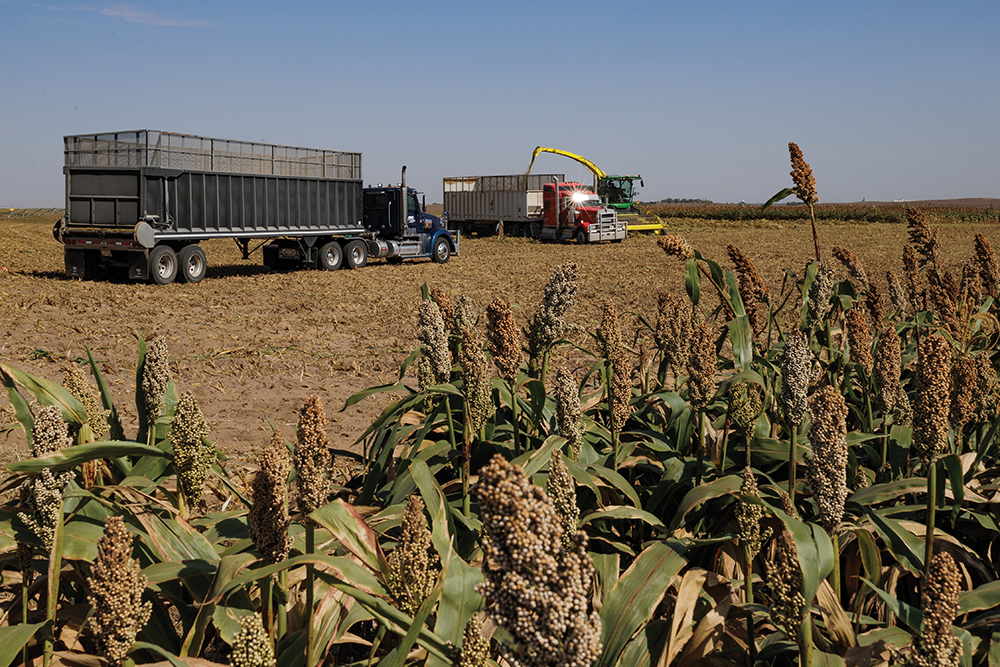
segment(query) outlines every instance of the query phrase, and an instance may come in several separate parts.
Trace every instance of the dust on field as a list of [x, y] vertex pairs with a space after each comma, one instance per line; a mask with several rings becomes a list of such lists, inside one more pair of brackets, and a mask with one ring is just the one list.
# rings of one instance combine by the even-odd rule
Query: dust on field
[[[64, 278], [62, 248], [50, 235], [56, 214], [0, 221], [3, 230], [0, 254], [0, 361], [59, 383], [68, 364], [85, 362], [89, 347], [105, 376], [128, 433], [135, 433], [134, 385], [137, 350], [135, 335], [167, 338], [177, 392], [192, 391], [208, 421], [213, 442], [231, 456], [242, 457], [269, 440], [272, 424], [293, 440], [298, 410], [311, 393], [321, 397], [329, 414], [329, 434], [334, 447], [359, 451], [357, 440], [394, 395], [381, 393], [343, 410], [347, 397], [370, 386], [395, 383], [404, 358], [416, 347], [416, 312], [422, 284], [445, 289], [454, 298], [466, 293], [481, 310], [496, 296], [509, 300], [520, 324], [525, 325], [539, 304], [544, 285], [555, 266], [569, 260], [578, 263], [581, 281], [578, 302], [568, 313], [568, 320], [592, 332], [600, 320], [603, 300], [612, 299], [619, 313], [640, 313], [655, 322], [657, 292], [684, 289], [684, 265], [658, 249], [655, 236], [635, 235], [616, 245], [545, 244], [520, 238], [463, 238], [460, 255], [443, 266], [422, 260], [394, 266], [378, 259], [361, 270], [273, 272], [261, 266], [259, 252], [246, 262], [233, 241], [219, 240], [202, 243], [210, 266], [204, 283], [158, 286], [119, 280], [81, 281]], [[695, 221], [671, 220], [672, 230], [725, 268], [731, 268], [724, 247], [734, 243], [753, 261], [773, 292], [778, 292], [787, 269], [800, 275], [813, 250], [809, 224], [700, 225]], [[872, 278], [884, 283], [886, 268], [901, 273], [901, 251], [908, 234], [904, 224], [819, 226], [824, 258], [844, 274], [829, 250], [836, 245], [848, 247], [862, 260]], [[994, 242], [1000, 225], [937, 224], [945, 265], [954, 269], [972, 254], [974, 233], [981, 232]], [[26, 456], [23, 436], [17, 430], [0, 438], [0, 462]], [[576, 343], [591, 349], [594, 342], [575, 332]], [[637, 327], [623, 317], [623, 330], [629, 335]]]

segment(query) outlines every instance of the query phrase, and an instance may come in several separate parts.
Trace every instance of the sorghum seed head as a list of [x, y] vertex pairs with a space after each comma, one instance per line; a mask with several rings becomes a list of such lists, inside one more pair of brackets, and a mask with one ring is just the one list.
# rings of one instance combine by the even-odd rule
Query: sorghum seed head
[[203, 441], [208, 435], [209, 429], [194, 396], [190, 393], [185, 393], [179, 398], [171, 424], [170, 438], [174, 451], [174, 463], [180, 482], [189, 498], [196, 503], [200, 500], [204, 484], [208, 477], [211, 466], [216, 459], [215, 449]]
[[466, 624], [463, 634], [463, 641], [461, 649], [461, 657], [459, 667], [486, 667], [489, 654], [489, 641], [483, 637], [483, 626], [480, 614], [476, 612]]
[[997, 297], [1000, 289], [1000, 264], [989, 240], [982, 233], [977, 233], [975, 239], [976, 259], [979, 266], [981, 280], [985, 290], [990, 296]]
[[802, 202], [808, 205], [818, 202], [816, 183], [811, 167], [804, 160], [803, 153], [796, 143], [788, 143], [792, 168], [791, 174], [794, 185], [795, 194]]
[[885, 413], [892, 414], [896, 423], [903, 424], [908, 424], [912, 414], [912, 409], [908, 398], [901, 384], [901, 340], [894, 327], [890, 324], [883, 327], [880, 333], [873, 375], [876, 385], [879, 389], [880, 395], [879, 399]]
[[908, 230], [910, 242], [922, 257], [921, 265], [932, 263], [937, 265], [940, 246], [936, 231], [931, 229], [922, 211], [912, 206], [905, 206], [904, 211], [908, 221]]
[[846, 482], [848, 457], [846, 438], [846, 419], [848, 411], [844, 397], [836, 390], [826, 385], [810, 399], [811, 426], [809, 432], [809, 439], [812, 449], [812, 455], [807, 457], [809, 485], [819, 508], [821, 523], [830, 534], [837, 530], [843, 516], [844, 506], [848, 493]]
[[289, 468], [288, 454], [284, 442], [279, 433], [275, 430], [270, 441], [258, 458], [258, 469], [252, 478], [251, 487], [251, 495], [252, 503], [249, 515], [249, 536], [265, 560], [270, 563], [277, 563], [287, 556], [292, 542], [289, 532], [290, 520], [287, 503], [287, 479]]
[[240, 630], [234, 635], [230, 657], [230, 664], [234, 667], [272, 667], [275, 662], [274, 648], [270, 638], [264, 628], [262, 619], [260, 614], [255, 612], [244, 616], [239, 619]]
[[475, 306], [471, 298], [466, 295], [462, 295], [457, 298], [454, 310], [454, 323], [455, 331], [458, 333], [465, 329], [474, 329], [476, 325], [477, 321], [475, 310]]
[[98, 552], [88, 582], [88, 600], [94, 609], [90, 621], [98, 651], [110, 665], [118, 666], [124, 663], [139, 631], [144, 627], [151, 614], [152, 602], [141, 602], [147, 579], [140, 572], [139, 564], [131, 558], [132, 550], [132, 537], [120, 516], [109, 516], [106, 520], [104, 531], [98, 546]]
[[961, 575], [951, 556], [945, 552], [938, 552], [932, 557], [927, 576], [923, 583], [921, 594], [921, 605], [923, 613], [923, 625], [920, 635], [914, 642], [910, 653], [906, 657], [903, 664], [914, 667], [958, 667], [962, 653], [961, 645], [952, 628], [952, 622], [958, 612], [959, 596], [961, 589]]
[[[761, 548], [771, 535], [771, 528], [761, 531], [761, 523], [764, 513], [763, 509], [760, 505], [741, 499], [737, 507], [737, 520], [740, 530], [739, 541], [746, 546], [750, 554], [750, 561], [759, 553]], [[760, 497], [754, 474], [748, 465], [744, 470], [743, 479], [740, 492], [741, 496]]]
[[168, 351], [165, 338], [160, 337], [150, 341], [144, 359], [141, 377], [141, 388], [149, 426], [153, 424], [163, 409], [166, 389], [170, 380]]
[[510, 464], [498, 455], [480, 472], [475, 491], [483, 522], [484, 582], [475, 588], [485, 598], [487, 615], [510, 634], [511, 641], [499, 646], [500, 656], [513, 667], [532, 667], [544, 665], [562, 665], [566, 667], [590, 667], [600, 654], [600, 617], [596, 614], [587, 615], [588, 592], [594, 573], [593, 565], [586, 551], [586, 535], [581, 532], [574, 533], [571, 550], [564, 550], [562, 542], [562, 523], [548, 495], [530, 482], [521, 469]]
[[563, 528], [562, 537], [563, 548], [567, 551], [571, 551], [574, 547], [573, 538], [578, 529], [578, 525], [580, 512], [576, 502], [575, 484], [567, 469], [560, 452], [555, 449], [550, 458], [549, 475], [548, 479], [547, 492], [560, 519]]
[[[736, 245], [727, 245], [727, 251], [730, 259], [734, 264], [739, 275], [746, 278], [747, 291], [743, 294], [745, 300], [753, 299], [769, 304], [769, 293], [766, 284], [752, 261]], [[741, 281], [741, 293], [743, 285]]]
[[695, 410], [704, 409], [715, 395], [717, 388], [716, 374], [717, 366], [717, 358], [712, 329], [708, 323], [701, 323], [694, 328], [687, 365], [689, 376], [688, 382], [690, 403]]
[[419, 327], [418, 338], [421, 344], [422, 355], [430, 361], [430, 368], [433, 372], [434, 384], [446, 383], [450, 377], [452, 361], [448, 343], [448, 338], [440, 309], [435, 302], [426, 300], [421, 302], [418, 312]]
[[431, 299], [436, 303], [438, 307], [445, 326], [451, 330], [454, 326], [454, 305], [448, 293], [438, 287], [434, 287], [430, 293]]
[[686, 299], [682, 299], [671, 294], [660, 292], [657, 298], [658, 316], [654, 340], [665, 361], [672, 365], [676, 373], [679, 369], [686, 367], [689, 349], [688, 345], [691, 335], [692, 324], [690, 303]]
[[889, 293], [889, 297], [894, 309], [901, 314], [907, 310], [908, 303], [906, 291], [900, 279], [895, 272], [891, 270], [887, 270], [886, 277]]
[[807, 406], [807, 393], [811, 370], [812, 358], [805, 335], [797, 330], [791, 330], [786, 338], [780, 360], [782, 387], [778, 398], [778, 402], [787, 419], [796, 426], [800, 423]]
[[437, 566], [440, 558], [432, 551], [431, 536], [424, 510], [425, 506], [419, 495], [411, 495], [404, 513], [400, 537], [397, 546], [390, 554], [387, 560], [388, 568], [387, 584], [397, 607], [402, 611], [412, 616], [418, 611], [421, 605], [428, 598], [437, 582]]
[[820, 262], [815, 277], [810, 286], [807, 297], [808, 301], [807, 326], [812, 328], [825, 320], [832, 308], [831, 299], [833, 295], [834, 281], [834, 272], [832, 268]]
[[685, 240], [681, 237], [676, 235], [665, 235], [658, 240], [657, 245], [668, 255], [673, 256], [683, 261], [695, 258], [695, 249]]
[[326, 504], [329, 493], [330, 473], [332, 463], [327, 436], [325, 432], [327, 421], [321, 400], [315, 395], [311, 395], [300, 412], [296, 445], [293, 463], [295, 468], [300, 510], [306, 515]]
[[463, 372], [463, 393], [466, 400], [469, 420], [472, 431], [479, 431], [496, 411], [496, 407], [492, 400], [492, 392], [487, 363], [482, 347], [482, 341], [474, 329], [464, 328], [461, 330], [462, 340], [462, 347], [461, 352]]
[[852, 360], [859, 364], [865, 371], [866, 377], [871, 377], [873, 362], [871, 350], [872, 339], [867, 317], [865, 311], [853, 306], [846, 313], [846, 325]]
[[846, 267], [851, 277], [859, 281], [866, 289], [868, 285], [868, 277], [860, 260], [853, 252], [846, 248], [838, 246], [833, 246], [833, 255]]
[[582, 418], [579, 394], [579, 390], [571, 373], [560, 367], [556, 375], [556, 383], [554, 391], [556, 402], [556, 413], [558, 430], [559, 434], [567, 440], [572, 460], [579, 460], [582, 443]]
[[913, 446], [927, 464], [933, 457], [946, 451], [948, 444], [947, 440], [950, 390], [950, 376], [951, 354], [949, 344], [944, 338], [928, 335], [923, 338], [919, 347], [913, 426]]
[[67, 368], [64, 373], [64, 387], [84, 406], [90, 430], [95, 442], [103, 440], [109, 429], [107, 418], [110, 413], [109, 410], [104, 409], [97, 389], [90, 384], [84, 371], [78, 366], [74, 364]]
[[509, 303], [501, 298], [496, 297], [487, 308], [489, 347], [494, 363], [501, 377], [511, 383], [515, 381], [523, 360], [521, 332], [517, 326]]
[[575, 302], [578, 291], [579, 272], [576, 263], [568, 262], [556, 267], [549, 279], [544, 289], [542, 302], [529, 324], [527, 333], [529, 352], [529, 371], [535, 377], [539, 374], [544, 354], [566, 331], [565, 313]]
[[802, 591], [803, 578], [794, 538], [786, 527], [777, 535], [774, 560], [768, 562], [768, 577], [772, 592], [772, 601], [771, 614], [774, 621], [783, 628], [790, 638], [797, 641], [803, 619], [806, 604]]

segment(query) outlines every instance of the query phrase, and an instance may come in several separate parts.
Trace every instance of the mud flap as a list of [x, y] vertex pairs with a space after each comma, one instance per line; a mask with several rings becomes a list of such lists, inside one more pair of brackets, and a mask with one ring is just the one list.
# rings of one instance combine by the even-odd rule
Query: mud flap
[[71, 250], [64, 250], [65, 266], [65, 272], [68, 277], [83, 279], [86, 275], [86, 256], [85, 251]]
[[149, 267], [148, 250], [147, 252], [135, 253], [133, 261], [128, 271], [129, 278], [135, 280], [149, 280]]

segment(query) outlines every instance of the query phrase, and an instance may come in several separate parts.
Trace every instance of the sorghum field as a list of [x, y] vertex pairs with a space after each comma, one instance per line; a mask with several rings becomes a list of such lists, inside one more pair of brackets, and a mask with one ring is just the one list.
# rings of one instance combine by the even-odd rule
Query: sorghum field
[[808, 218], [671, 218], [664, 236], [635, 236], [618, 245], [566, 245], [505, 238], [463, 239], [462, 253], [447, 264], [374, 262], [361, 270], [273, 272], [241, 259], [232, 242], [206, 242], [209, 277], [197, 286], [65, 280], [60, 246], [50, 238], [54, 214], [0, 221], [0, 365], [10, 398], [1, 400], [0, 462], [7, 465], [0, 514], [0, 667], [10, 664], [315, 665], [772, 665], [1000, 665], [1000, 567], [997, 343], [1000, 270], [992, 244], [1000, 238], [997, 220], [910, 208], [891, 221], [868, 222], [818, 217], [819, 263]]

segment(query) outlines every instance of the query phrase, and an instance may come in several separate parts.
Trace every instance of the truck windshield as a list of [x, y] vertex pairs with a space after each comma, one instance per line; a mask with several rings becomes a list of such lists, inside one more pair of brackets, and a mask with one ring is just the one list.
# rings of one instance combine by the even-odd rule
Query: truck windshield
[[576, 192], [572, 194], [572, 200], [579, 206], [600, 206], [601, 204], [600, 198], [595, 194], [584, 192]]

